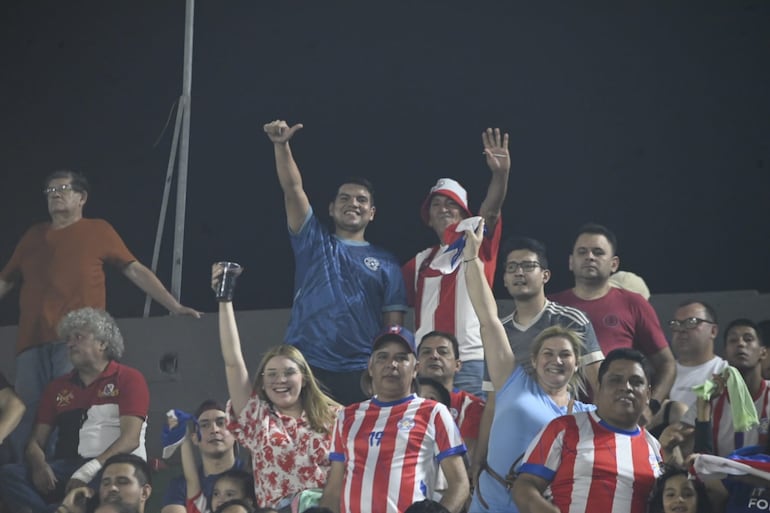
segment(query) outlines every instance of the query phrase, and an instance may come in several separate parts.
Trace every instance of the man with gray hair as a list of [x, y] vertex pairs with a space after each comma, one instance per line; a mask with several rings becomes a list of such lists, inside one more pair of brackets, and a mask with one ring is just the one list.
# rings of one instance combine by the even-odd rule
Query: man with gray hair
[[[58, 325], [58, 336], [66, 342], [73, 371], [52, 381], [43, 393], [31, 437], [26, 447], [26, 464], [7, 465], [0, 469], [0, 490], [12, 512], [30, 511], [34, 513], [47, 511], [49, 504], [60, 502], [68, 490], [91, 483], [106, 460], [115, 454], [132, 453], [146, 459], [144, 441], [149, 403], [149, 389], [140, 371], [118, 363], [124, 352], [123, 338], [114, 319], [105, 311], [87, 307], [68, 313]], [[53, 430], [58, 428], [58, 440], [53, 460], [46, 461], [45, 447]]]

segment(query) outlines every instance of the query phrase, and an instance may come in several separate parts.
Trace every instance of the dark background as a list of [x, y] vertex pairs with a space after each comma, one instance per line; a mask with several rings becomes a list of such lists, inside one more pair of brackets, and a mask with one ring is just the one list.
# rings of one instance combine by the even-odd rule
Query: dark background
[[[293, 265], [271, 147], [260, 127], [276, 117], [306, 125], [292, 143], [313, 206], [323, 215], [338, 179], [355, 173], [372, 178], [377, 188], [378, 216], [367, 232], [368, 239], [391, 250], [403, 261], [434, 242], [435, 234], [419, 224], [419, 204], [439, 176], [455, 177], [468, 188], [473, 211], [480, 205], [490, 176], [481, 153], [480, 133], [486, 126], [500, 126], [511, 134], [512, 173], [504, 211], [504, 236], [523, 234], [540, 238], [549, 245], [554, 291], [572, 286], [566, 263], [575, 228], [590, 219], [610, 226], [620, 238], [621, 267], [643, 275], [654, 293], [748, 289], [770, 292], [770, 245], [767, 234], [770, 137], [770, 2], [764, 1], [614, 3], [532, 2], [280, 2], [207, 0], [196, 5], [188, 203], [182, 301], [206, 312], [216, 308], [207, 283], [211, 261], [232, 259], [247, 266], [236, 300], [240, 309], [288, 307], [292, 296]], [[7, 0], [0, 5], [0, 168], [3, 200], [0, 204], [0, 263], [7, 262], [17, 241], [32, 223], [48, 218], [40, 180], [53, 169], [68, 167], [84, 171], [93, 183], [85, 215], [109, 219], [141, 262], [150, 265], [173, 125], [162, 131], [181, 88], [185, 2], [27, 2]], [[140, 316], [144, 298], [128, 281], [110, 271], [108, 307], [116, 316]], [[168, 223], [159, 277], [169, 286], [173, 226]], [[17, 321], [16, 291], [0, 302], [0, 324]]]

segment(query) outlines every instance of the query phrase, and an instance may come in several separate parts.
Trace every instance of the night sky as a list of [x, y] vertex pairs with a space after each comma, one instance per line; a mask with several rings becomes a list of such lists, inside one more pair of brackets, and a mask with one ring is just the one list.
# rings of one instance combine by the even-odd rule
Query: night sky
[[[572, 286], [566, 262], [576, 227], [589, 220], [606, 224], [619, 235], [621, 267], [644, 275], [653, 293], [752, 289], [770, 293], [769, 191], [770, 131], [770, 2], [652, 2], [630, 7], [624, 3], [530, 2], [315, 2], [205, 1], [196, 5], [188, 202], [182, 302], [206, 312], [216, 309], [207, 281], [212, 260], [236, 260], [247, 267], [238, 292], [237, 309], [288, 308], [292, 297], [293, 264], [271, 146], [260, 127], [276, 118], [305, 123], [292, 145], [314, 208], [323, 215], [339, 178], [363, 174], [376, 184], [377, 217], [367, 233], [369, 240], [392, 250], [402, 262], [434, 242], [435, 234], [419, 222], [419, 206], [430, 186], [441, 176], [455, 177], [468, 188], [473, 211], [480, 205], [490, 176], [481, 153], [480, 133], [486, 126], [499, 126], [511, 134], [512, 172], [503, 215], [503, 237], [518, 234], [536, 237], [548, 244], [553, 275], [550, 292]], [[150, 264], [173, 126], [162, 130], [181, 91], [184, 2], [27, 2], [7, 0], [0, 5], [1, 90], [0, 99], [0, 168], [4, 183], [0, 214], [0, 265], [5, 265], [24, 230], [47, 217], [41, 181], [51, 170], [67, 167], [83, 171], [93, 184], [85, 216], [107, 218], [142, 262]], [[117, 316], [141, 316], [143, 296], [113, 270], [108, 273], [108, 309]], [[170, 286], [172, 227], [168, 225], [158, 275]], [[0, 302], [0, 324], [17, 322], [16, 291]], [[498, 280], [496, 295], [507, 297]]]

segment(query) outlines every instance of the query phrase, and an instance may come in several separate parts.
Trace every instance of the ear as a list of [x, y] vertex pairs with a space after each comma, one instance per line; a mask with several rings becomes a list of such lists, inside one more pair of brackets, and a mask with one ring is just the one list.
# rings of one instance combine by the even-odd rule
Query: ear
[[141, 498], [144, 502], [145, 501], [150, 497], [152, 491], [152, 487], [150, 484], [146, 484], [142, 487]]
[[544, 269], [542, 275], [543, 273], [543, 283], [545, 284], [549, 282], [551, 275], [551, 274], [550, 270], [546, 269]]
[[617, 271], [618, 270], [620, 261], [619, 256], [613, 256], [611, 259], [611, 270], [613, 273]]
[[330, 202], [329, 204], [328, 211], [330, 217], [333, 217], [333, 214], [334, 202]]
[[463, 363], [461, 360], [457, 359], [456, 362], [456, 372], [458, 372], [462, 369]]
[[369, 220], [372, 221], [374, 220], [376, 211], [376, 207], [374, 206], [372, 206], [370, 210], [370, 213]]
[[574, 271], [573, 264], [573, 256], [574, 255], [570, 254], [568, 260], [568, 267], [570, 271]]
[[764, 346], [760, 346], [759, 359], [760, 362], [764, 361], [766, 359], [767, 355], [767, 348]]

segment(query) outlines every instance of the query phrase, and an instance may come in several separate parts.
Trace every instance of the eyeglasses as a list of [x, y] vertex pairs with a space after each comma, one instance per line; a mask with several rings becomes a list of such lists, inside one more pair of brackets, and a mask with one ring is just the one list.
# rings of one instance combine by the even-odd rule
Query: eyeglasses
[[682, 329], [691, 330], [695, 328], [701, 324], [701, 323], [716, 324], [715, 322], [700, 318], [695, 317], [691, 317], [683, 320], [670, 320], [668, 323], [669, 328], [673, 330]]
[[277, 370], [271, 370], [263, 372], [262, 375], [267, 382], [273, 382], [278, 381], [282, 377], [286, 379], [290, 379], [301, 372], [295, 368], [288, 368], [281, 371]]
[[540, 263], [535, 261], [523, 261], [521, 262], [511, 261], [506, 263], [505, 272], [510, 273], [514, 273], [520, 268], [523, 272], [528, 273], [535, 271], [539, 267], [541, 267]]
[[61, 184], [61, 185], [44, 188], [42, 193], [46, 196], [57, 192], [62, 194], [68, 192], [66, 191], [71, 191], [76, 192], [76, 191], [72, 184]]

